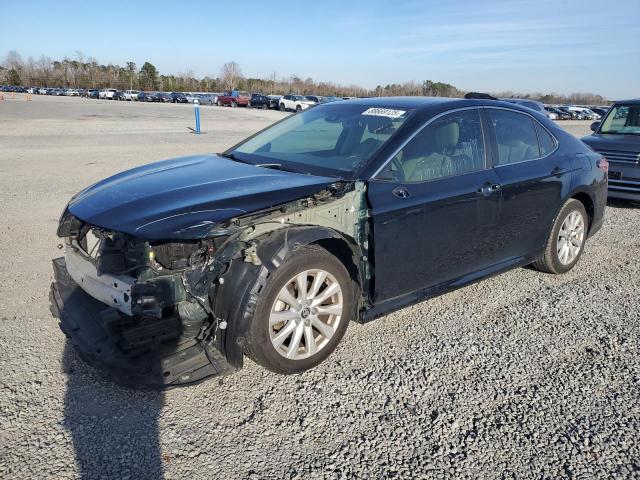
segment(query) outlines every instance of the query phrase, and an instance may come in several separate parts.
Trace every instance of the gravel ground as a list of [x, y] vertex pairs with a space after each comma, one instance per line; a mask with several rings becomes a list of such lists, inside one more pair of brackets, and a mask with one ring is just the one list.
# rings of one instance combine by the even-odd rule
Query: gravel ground
[[[126, 103], [36, 96], [30, 103], [21, 95], [0, 102], [0, 478], [289, 478], [640, 478], [640, 300], [638, 294], [640, 283], [640, 209], [627, 203], [610, 203], [604, 229], [588, 243], [578, 267], [564, 276], [545, 275], [524, 267], [401, 311], [364, 326], [352, 323], [339, 349], [324, 364], [305, 374], [285, 377], [269, 373], [249, 361], [238, 374], [169, 392], [135, 392], [106, 383], [70, 349], [48, 310], [48, 288], [52, 277], [50, 259], [58, 255], [55, 231], [58, 216], [71, 194], [110, 173], [151, 161], [196, 152], [218, 151], [283, 116], [280, 112], [203, 107], [203, 136], [191, 135], [185, 127], [193, 125], [191, 106]], [[574, 135], [586, 134], [589, 122], [562, 122]]]

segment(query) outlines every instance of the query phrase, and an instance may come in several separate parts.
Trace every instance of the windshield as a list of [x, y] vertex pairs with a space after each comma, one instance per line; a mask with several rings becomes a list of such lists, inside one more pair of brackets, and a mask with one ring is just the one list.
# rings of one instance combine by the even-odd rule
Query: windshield
[[251, 138], [232, 151], [233, 155], [243, 161], [255, 164], [274, 164], [298, 172], [347, 178], [356, 170], [368, 161], [406, 120], [411, 112], [407, 110], [372, 108], [366, 105], [332, 104], [324, 104], [291, 116]]
[[622, 104], [613, 106], [602, 123], [601, 128], [599, 133], [606, 134], [621, 134], [640, 135], [640, 105], [624, 105]]

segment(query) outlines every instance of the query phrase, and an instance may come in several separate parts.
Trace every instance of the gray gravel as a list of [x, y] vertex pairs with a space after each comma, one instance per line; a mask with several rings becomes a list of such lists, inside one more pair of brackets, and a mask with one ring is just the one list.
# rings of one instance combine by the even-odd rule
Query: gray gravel
[[[71, 193], [111, 173], [150, 161], [194, 152], [217, 151], [283, 116], [279, 113], [203, 106], [203, 136], [186, 133], [192, 122], [191, 106], [138, 104], [46, 97], [27, 102], [20, 96], [0, 103], [0, 478], [297, 478], [640, 478], [640, 265], [640, 208], [624, 203], [609, 204], [605, 228], [589, 243], [577, 268], [563, 276], [544, 275], [525, 267], [406, 309], [364, 326], [352, 324], [337, 352], [323, 365], [302, 375], [284, 377], [272, 374], [247, 361], [244, 369], [235, 375], [164, 393], [131, 391], [106, 383], [71, 350], [48, 311], [47, 295], [51, 276], [50, 259], [57, 255], [55, 231], [58, 216]], [[586, 133], [588, 122], [565, 122], [574, 134]]]

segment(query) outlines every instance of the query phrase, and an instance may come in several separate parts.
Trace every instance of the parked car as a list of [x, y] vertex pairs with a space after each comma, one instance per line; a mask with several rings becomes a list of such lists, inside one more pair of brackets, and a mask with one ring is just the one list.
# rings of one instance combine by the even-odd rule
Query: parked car
[[270, 105], [271, 100], [267, 96], [257, 93], [253, 93], [246, 106], [250, 108], [252, 107], [257, 108], [268, 109]]
[[97, 99], [99, 98], [99, 90], [95, 89], [91, 89], [87, 92], [87, 96], [88, 98]]
[[67, 89], [65, 93], [68, 96], [80, 96], [80, 92], [76, 89]]
[[592, 111], [599, 115], [600, 115], [601, 118], [605, 116], [608, 111], [608, 108], [594, 107], [596, 108], [591, 108]]
[[102, 99], [106, 99], [110, 100], [113, 99], [113, 96], [116, 91], [117, 93], [117, 89], [109, 88], [104, 88], [106, 89], [101, 89], [99, 92], [98, 98]]
[[272, 109], [279, 109], [280, 99], [283, 97], [280, 95], [268, 95], [269, 101], [269, 108]]
[[156, 97], [157, 101], [165, 103], [170, 103], [174, 100], [173, 99], [169, 93], [163, 92], [157, 92], [153, 95]]
[[64, 246], [64, 256], [53, 261], [55, 279], [51, 292], [52, 310], [82, 358], [123, 383], [140, 386], [185, 384], [240, 368], [245, 354], [266, 368], [282, 373], [298, 373], [322, 363], [337, 346], [351, 321], [366, 322], [403, 307], [527, 263], [540, 270], [558, 274], [572, 270], [583, 253], [585, 241], [602, 227], [607, 192], [606, 159], [539, 113], [513, 104], [499, 101], [406, 97], [365, 99], [323, 104], [289, 117], [218, 155], [195, 155], [138, 167], [94, 184], [73, 197], [62, 213], [57, 232]]
[[124, 99], [128, 101], [136, 101], [139, 93], [141, 93], [137, 90], [133, 90], [129, 89], [131, 90], [125, 90], [123, 93]]
[[551, 114], [551, 113], [555, 114], [557, 120], [568, 120], [572, 119], [572, 115], [571, 114], [554, 107], [545, 107], [546, 110]]
[[137, 96], [137, 100], [143, 102], [156, 102], [160, 101], [155, 95], [153, 92], [148, 92], [140, 91], [138, 95]]
[[[197, 99], [200, 104], [204, 105], [208, 105], [212, 106], [217, 104], [217, 100], [218, 94], [199, 93], [195, 95], [194, 100]], [[189, 97], [187, 95], [187, 101], [189, 101]], [[193, 104], [193, 101], [189, 102]]]
[[47, 93], [47, 88], [41, 87], [38, 90], [38, 94], [41, 95], [46, 95]]
[[601, 122], [595, 122], [591, 124], [592, 134], [581, 139], [594, 150], [606, 157], [610, 163], [609, 176], [609, 197], [640, 201], [640, 99], [615, 102]]
[[320, 96], [310, 95], [306, 95], [305, 98], [309, 100], [315, 104], [324, 103], [324, 97]]
[[182, 93], [178, 92], [173, 92], [169, 94], [168, 94], [171, 99], [172, 104], [173, 103], [188, 103], [188, 101], [186, 95]]
[[27, 89], [27, 93], [32, 94], [38, 94], [38, 87], [30, 87]]
[[316, 102], [308, 99], [304, 96], [300, 95], [284, 95], [280, 100], [279, 106], [280, 110], [284, 111], [291, 110], [298, 112], [302, 110], [306, 109], [316, 104]]
[[530, 109], [540, 113], [544, 115], [549, 116], [549, 114], [545, 108], [543, 103], [538, 101], [529, 99], [507, 98], [502, 98], [501, 100], [516, 104]]
[[251, 98], [249, 94], [245, 92], [226, 92], [222, 95], [218, 96], [216, 104], [219, 106], [229, 106], [233, 107], [242, 106], [247, 106]]

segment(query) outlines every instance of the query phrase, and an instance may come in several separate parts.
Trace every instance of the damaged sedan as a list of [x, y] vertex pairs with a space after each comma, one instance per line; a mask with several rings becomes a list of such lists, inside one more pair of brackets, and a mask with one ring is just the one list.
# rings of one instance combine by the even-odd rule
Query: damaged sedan
[[121, 384], [142, 387], [164, 387], [187, 384], [242, 368], [244, 356], [275, 372], [287, 374], [305, 371], [325, 360], [337, 346], [351, 321], [366, 322], [398, 309], [515, 267], [531, 264], [543, 272], [566, 273], [580, 260], [586, 240], [602, 226], [607, 190], [607, 161], [543, 116], [513, 104], [487, 99], [440, 99], [416, 97], [363, 99], [323, 104], [288, 117], [220, 154], [179, 158], [138, 167], [96, 183], [72, 198], [61, 216], [57, 232], [65, 255], [53, 260], [54, 278], [50, 294], [52, 312], [83, 359]]

